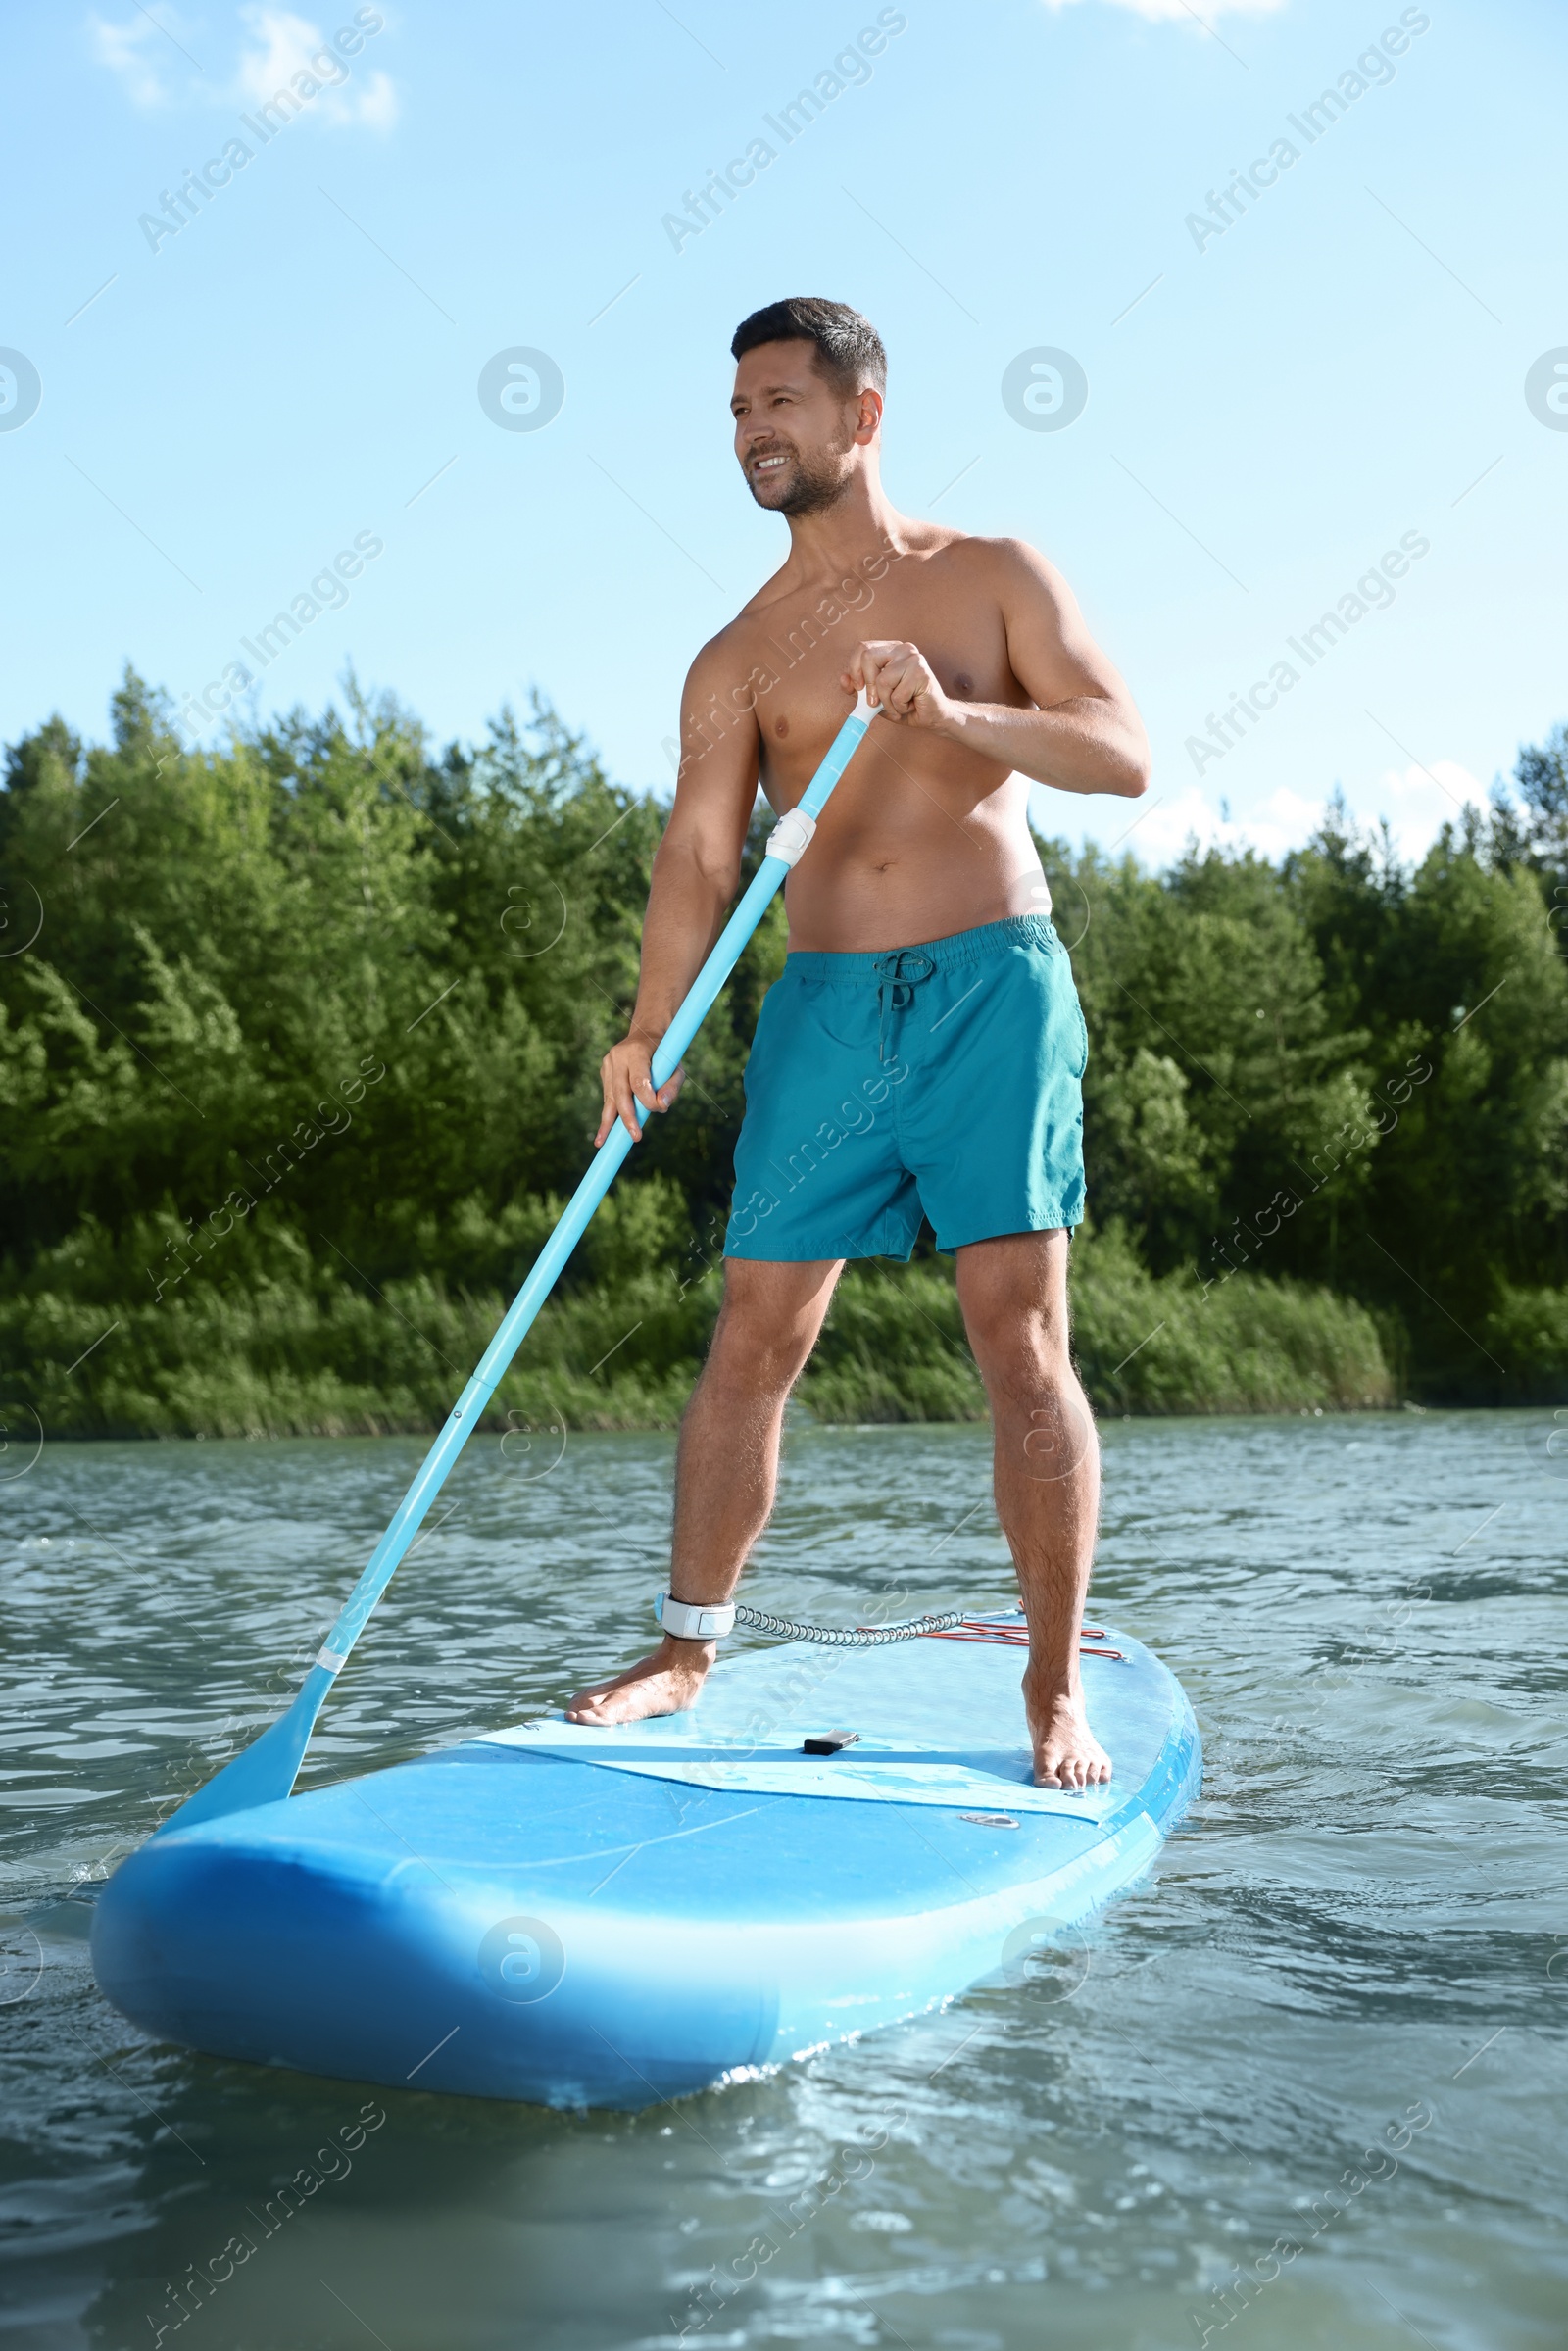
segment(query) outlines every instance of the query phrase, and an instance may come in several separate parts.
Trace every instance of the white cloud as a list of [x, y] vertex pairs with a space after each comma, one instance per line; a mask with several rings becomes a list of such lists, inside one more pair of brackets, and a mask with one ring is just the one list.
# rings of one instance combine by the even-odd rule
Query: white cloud
[[[1131, 854], [1150, 871], [1161, 871], [1183, 856], [1195, 841], [1200, 851], [1213, 847], [1234, 856], [1249, 848], [1274, 861], [1305, 844], [1323, 823], [1329, 797], [1310, 798], [1286, 787], [1277, 787], [1238, 813], [1217, 790], [1212, 797], [1192, 781], [1162, 792], [1157, 779], [1146, 803], [1136, 809], [1105, 808], [1102, 819], [1082, 824], [1081, 832], [1114, 857]], [[1445, 823], [1458, 823], [1466, 805], [1487, 812], [1491, 801], [1479, 781], [1456, 761], [1439, 759], [1428, 768], [1415, 765], [1385, 771], [1371, 788], [1347, 797], [1352, 820], [1365, 831], [1387, 821], [1396, 855], [1408, 863], [1420, 861]], [[1046, 835], [1072, 834], [1059, 796], [1039, 790], [1030, 809], [1035, 828]]]
[[1200, 850], [1216, 847], [1234, 856], [1249, 847], [1273, 860], [1304, 843], [1322, 820], [1324, 803], [1308, 800], [1284, 787], [1277, 788], [1253, 810], [1241, 817], [1224, 815], [1195, 783], [1164, 795], [1155, 787], [1144, 813], [1132, 815], [1114, 855], [1133, 854], [1149, 869], [1159, 871], [1181, 857], [1196, 838]]
[[366, 125], [380, 130], [388, 130], [396, 123], [399, 110], [397, 92], [390, 76], [382, 70], [372, 73], [359, 93], [357, 119]]
[[90, 15], [88, 23], [95, 57], [119, 76], [134, 106], [152, 109], [168, 103], [170, 94], [151, 57], [143, 52], [160, 41], [160, 28], [149, 17], [137, 16], [121, 25]]
[[[1225, 15], [1261, 16], [1278, 13], [1288, 4], [1288, 0], [1205, 0], [1201, 8], [1185, 4], [1187, 0], [1104, 0], [1104, 4], [1120, 7], [1150, 23], [1184, 23], [1207, 29], [1205, 19]], [[1065, 7], [1077, 4], [1077, 0], [1046, 0], [1046, 5], [1056, 13]]]
[[383, 70], [350, 80], [348, 68], [327, 43], [319, 27], [285, 9], [256, 5], [241, 10], [252, 43], [241, 56], [237, 83], [245, 105], [264, 106], [279, 91], [289, 91], [296, 75], [303, 73], [318, 85], [318, 94], [310, 100], [312, 114], [336, 124], [358, 123], [385, 131], [397, 121], [398, 105], [394, 83]]
[[[398, 121], [398, 95], [391, 77], [383, 69], [366, 71], [363, 56], [352, 69], [327, 42], [319, 26], [284, 8], [250, 4], [239, 11], [247, 34], [231, 91], [242, 107], [266, 106], [280, 90], [302, 100], [307, 92], [292, 86], [300, 73], [317, 83], [317, 94], [308, 98], [310, 113], [335, 125], [357, 124], [386, 132]], [[158, 20], [140, 10], [122, 24], [91, 15], [87, 21], [94, 56], [118, 76], [134, 106], [151, 109], [213, 92], [199, 90], [200, 69], [177, 35], [185, 29], [166, 0]], [[174, 52], [179, 52], [196, 72], [184, 73]]]
[[1371, 806], [1355, 810], [1363, 822], [1387, 820], [1399, 856], [1411, 861], [1423, 856], [1445, 823], [1459, 823], [1464, 806], [1471, 805], [1485, 812], [1490, 806], [1488, 794], [1475, 777], [1456, 761], [1439, 759], [1428, 768], [1415, 765], [1384, 771], [1370, 797]]

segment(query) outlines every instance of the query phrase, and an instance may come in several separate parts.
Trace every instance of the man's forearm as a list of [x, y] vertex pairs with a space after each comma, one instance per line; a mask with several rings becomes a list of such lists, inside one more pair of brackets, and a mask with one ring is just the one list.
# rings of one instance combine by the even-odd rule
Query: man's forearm
[[629, 1033], [652, 1045], [666, 1031], [721, 930], [734, 887], [734, 878], [715, 875], [688, 853], [662, 848], [655, 859], [643, 933], [639, 986]]
[[988, 704], [953, 704], [933, 731], [1048, 786], [1085, 794], [1105, 792], [1137, 797], [1148, 782], [1149, 751], [1141, 723], [1108, 698], [1084, 695], [1042, 710]]

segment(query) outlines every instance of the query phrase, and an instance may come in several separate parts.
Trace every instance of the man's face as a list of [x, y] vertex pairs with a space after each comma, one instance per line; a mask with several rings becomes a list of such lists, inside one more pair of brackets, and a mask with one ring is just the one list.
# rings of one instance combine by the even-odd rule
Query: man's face
[[815, 348], [809, 341], [793, 339], [757, 346], [739, 360], [732, 401], [736, 453], [756, 503], [769, 511], [797, 516], [834, 504], [852, 476], [861, 395], [847, 396], [830, 384], [817, 368]]

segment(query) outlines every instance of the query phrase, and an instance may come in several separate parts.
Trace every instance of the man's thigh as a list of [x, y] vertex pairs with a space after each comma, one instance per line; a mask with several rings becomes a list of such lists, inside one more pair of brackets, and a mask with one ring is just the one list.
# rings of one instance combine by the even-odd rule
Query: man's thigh
[[943, 965], [919, 987], [900, 1036], [912, 1072], [899, 1103], [905, 1160], [916, 1177], [921, 1204], [943, 1251], [995, 1238], [1074, 1227], [1084, 1215], [1082, 1078], [1086, 1064], [1087, 1035], [1066, 954], [1049, 923], [1033, 919], [988, 926], [972, 935], [969, 955]]
[[747, 1110], [736, 1148], [733, 1206], [725, 1237], [726, 1260], [809, 1263], [883, 1255], [908, 1259], [919, 1227], [920, 1208], [913, 1178], [902, 1162], [896, 1108], [909, 1069], [897, 1055], [886, 1065], [878, 1058], [876, 987], [810, 981], [796, 966], [832, 958], [790, 958], [764, 1002], [746, 1074]]

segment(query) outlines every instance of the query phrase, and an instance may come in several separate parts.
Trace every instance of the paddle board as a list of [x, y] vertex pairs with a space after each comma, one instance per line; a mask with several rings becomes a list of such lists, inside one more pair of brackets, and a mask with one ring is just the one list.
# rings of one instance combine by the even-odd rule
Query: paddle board
[[965, 1633], [857, 1650], [789, 1643], [721, 1660], [692, 1713], [609, 1730], [541, 1717], [381, 1771], [161, 1834], [120, 1866], [97, 1902], [91, 1945], [100, 1987], [149, 2033], [220, 2055], [379, 2083], [562, 2106], [634, 2108], [745, 2077], [941, 2004], [1053, 1943], [1081, 1947], [1083, 1921], [1144, 1873], [1198, 1788], [1201, 1757], [1191, 1708], [1170, 1671], [1130, 1635], [1105, 1635], [1120, 1656], [1084, 1656], [1090, 1716], [1115, 1766], [1109, 1785], [1077, 1795], [1034, 1787], [1019, 1686], [1021, 1630], [1016, 1610], [972, 1618]]

